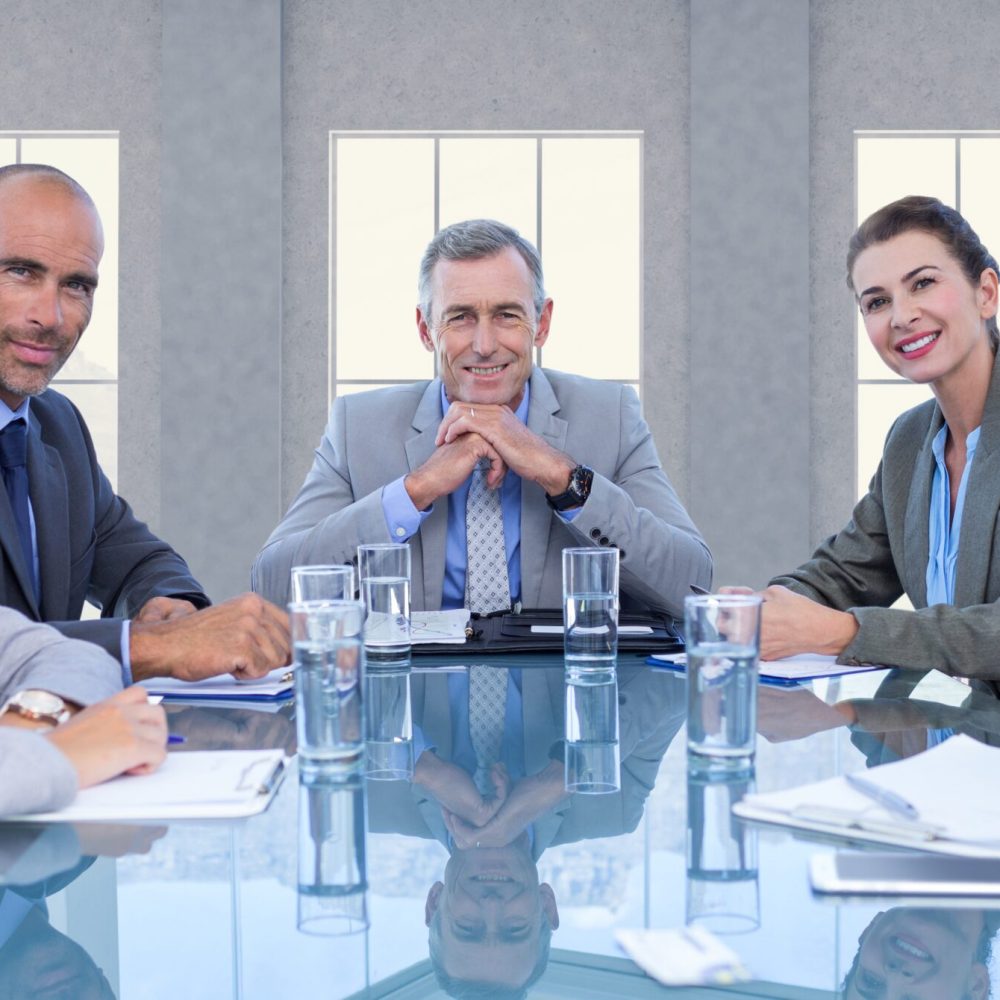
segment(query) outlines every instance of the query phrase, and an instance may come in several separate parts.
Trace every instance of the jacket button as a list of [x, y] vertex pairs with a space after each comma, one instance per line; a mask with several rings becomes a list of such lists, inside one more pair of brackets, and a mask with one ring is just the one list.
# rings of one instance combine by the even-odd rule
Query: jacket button
[[603, 546], [607, 546], [609, 544], [609, 540], [607, 536], [602, 535], [599, 540], [599, 544]]
[[626, 554], [625, 550], [619, 549], [619, 561], [624, 560]]
[[596, 540], [601, 537], [601, 530], [598, 528], [593, 528], [590, 533], [592, 539]]

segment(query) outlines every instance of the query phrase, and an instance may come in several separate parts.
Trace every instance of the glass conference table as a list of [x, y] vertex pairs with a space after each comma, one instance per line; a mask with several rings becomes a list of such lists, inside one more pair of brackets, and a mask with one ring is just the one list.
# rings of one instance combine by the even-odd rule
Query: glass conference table
[[[875, 766], [927, 748], [930, 733], [963, 732], [990, 743], [1000, 734], [1000, 701], [944, 675], [878, 671], [789, 689], [761, 688], [755, 774], [715, 781], [688, 770], [684, 726], [685, 678], [671, 671], [650, 669], [635, 655], [618, 659], [621, 789], [616, 794], [567, 796], [550, 782], [521, 783], [523, 775], [557, 774], [564, 723], [564, 678], [561, 657], [508, 657], [503, 663], [518, 668], [524, 721], [506, 736], [504, 749], [519, 810], [488, 846], [464, 848], [470, 833], [423, 788], [399, 780], [303, 785], [293, 764], [267, 811], [246, 820], [111, 827], [0, 825], [0, 997], [135, 998], [440, 997], [442, 976], [457, 995], [512, 997], [533, 976], [527, 995], [540, 998], [679, 997], [931, 997], [960, 1000], [968, 984], [973, 951], [997, 922], [982, 911], [909, 910], [888, 902], [831, 902], [812, 895], [806, 870], [811, 856], [837, 847], [777, 829], [732, 821], [728, 807], [751, 787], [763, 792]], [[644, 975], [615, 944], [618, 929], [681, 928], [692, 917], [709, 921], [754, 976], [741, 985], [665, 988]], [[294, 752], [294, 707], [169, 705], [170, 728], [188, 738], [180, 750], [278, 747]], [[414, 731], [450, 767], [464, 740], [451, 730], [448, 684], [466, 668], [453, 658], [415, 658], [410, 683]], [[318, 907], [331, 904], [355, 933], [303, 933], [297, 925]], [[322, 867], [342, 871], [324, 904], [308, 886]], [[867, 978], [841, 991], [859, 952], [859, 937], [877, 948], [853, 973]], [[440, 788], [447, 799], [472, 780], [456, 772]], [[477, 993], [460, 993], [465, 980], [492, 983]], [[318, 861], [321, 841], [338, 856]], [[970, 995], [984, 997], [981, 975]]]

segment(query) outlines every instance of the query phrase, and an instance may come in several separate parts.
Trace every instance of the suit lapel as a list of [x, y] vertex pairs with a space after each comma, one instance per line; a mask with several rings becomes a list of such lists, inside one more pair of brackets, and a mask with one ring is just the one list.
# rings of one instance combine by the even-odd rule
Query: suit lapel
[[28, 455], [29, 493], [35, 520], [38, 551], [42, 614], [46, 618], [58, 618], [63, 616], [68, 605], [70, 575], [69, 500], [64, 467], [57, 451], [44, 443], [36, 424], [29, 420]]
[[[543, 490], [538, 484], [522, 480], [520, 553], [522, 602], [525, 607], [539, 607], [543, 573], [554, 514], [547, 504]], [[550, 384], [541, 369], [535, 367], [530, 382], [530, 397], [527, 427], [558, 450], [564, 450], [568, 429], [568, 422], [555, 415], [560, 407]]]
[[[419, 541], [421, 560], [422, 603], [416, 592], [411, 597], [413, 606], [429, 610], [439, 610], [444, 577], [448, 503], [446, 498], [440, 498], [434, 505], [434, 509], [411, 542]], [[435, 449], [435, 437], [442, 418], [440, 404], [440, 379], [434, 379], [428, 385], [413, 416], [412, 425], [416, 433], [404, 443], [409, 471], [413, 471], [429, 459]]]
[[[907, 578], [903, 581], [904, 589], [910, 594], [914, 606], [918, 608], [926, 606], [926, 574], [929, 556], [929, 516], [930, 500], [935, 464], [931, 443], [943, 422], [940, 410], [936, 409], [922, 446], [917, 453], [912, 473], [901, 486], [905, 490], [908, 486], [904, 539], [904, 568]], [[888, 495], [894, 484], [884, 483], [884, 492]]]
[[988, 578], [1000, 498], [1000, 492], [996, 485], [1000, 480], [1000, 364], [995, 363], [981, 427], [980, 437], [970, 471], [961, 528], [961, 538], [956, 568], [954, 603], [959, 607], [983, 603], [987, 600]]

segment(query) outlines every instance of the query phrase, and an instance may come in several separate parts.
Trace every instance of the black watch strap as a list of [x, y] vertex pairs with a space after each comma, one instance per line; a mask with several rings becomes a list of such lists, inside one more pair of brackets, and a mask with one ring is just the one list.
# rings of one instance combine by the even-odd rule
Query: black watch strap
[[550, 507], [557, 511], [566, 511], [583, 505], [586, 501], [590, 494], [594, 473], [590, 468], [579, 464], [572, 470], [567, 490], [555, 496], [546, 495], [546, 499]]

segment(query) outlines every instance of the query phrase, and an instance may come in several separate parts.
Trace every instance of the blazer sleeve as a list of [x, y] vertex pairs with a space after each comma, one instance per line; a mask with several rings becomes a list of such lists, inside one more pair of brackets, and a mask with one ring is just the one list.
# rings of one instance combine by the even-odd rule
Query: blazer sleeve
[[[661, 465], [649, 427], [640, 415], [638, 398], [631, 387], [621, 385], [619, 397], [619, 439], [616, 465], [612, 475], [595, 474], [590, 495], [568, 527], [582, 545], [614, 545], [620, 549], [620, 589], [654, 608], [663, 608], [677, 618], [683, 617], [684, 599], [690, 592], [690, 584], [711, 587], [713, 557], [669, 481]], [[586, 464], [586, 452], [575, 457]]]
[[293, 566], [319, 562], [333, 564], [353, 562], [359, 543], [392, 542], [381, 503], [381, 489], [376, 489], [364, 496], [356, 497], [351, 477], [348, 458], [346, 397], [337, 397], [319, 447], [315, 451], [313, 464], [297, 496], [255, 560], [251, 572], [251, 589], [282, 607], [289, 599], [290, 571]]

